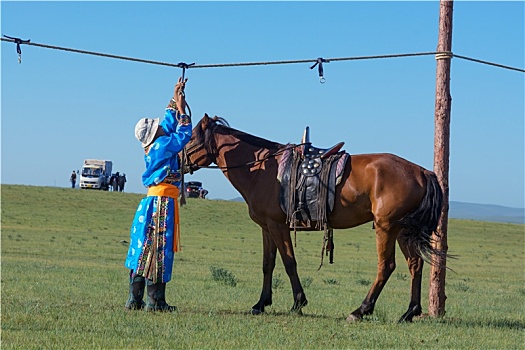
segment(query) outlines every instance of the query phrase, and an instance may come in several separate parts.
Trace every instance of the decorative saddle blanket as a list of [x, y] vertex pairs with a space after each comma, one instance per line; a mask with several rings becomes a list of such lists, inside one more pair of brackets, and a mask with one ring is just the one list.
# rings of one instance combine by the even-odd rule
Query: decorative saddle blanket
[[325, 230], [329, 228], [327, 217], [333, 209], [335, 200], [335, 188], [341, 181], [349, 155], [345, 151], [339, 152], [343, 142], [327, 150], [315, 148], [308, 142], [305, 146], [291, 147], [284, 152], [279, 163], [278, 172], [278, 179], [281, 183], [280, 200], [280, 205], [287, 217], [287, 221], [294, 230], [304, 230], [311, 229], [315, 221], [315, 230]]

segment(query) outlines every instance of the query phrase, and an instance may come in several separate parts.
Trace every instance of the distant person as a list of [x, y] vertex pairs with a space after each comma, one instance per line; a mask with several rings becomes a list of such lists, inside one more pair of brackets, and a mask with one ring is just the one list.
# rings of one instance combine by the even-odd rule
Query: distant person
[[112, 174], [110, 178], [109, 184], [111, 188], [112, 191], [116, 191], [117, 190], [116, 187], [117, 186], [116, 182], [116, 178], [115, 174]]
[[118, 189], [119, 192], [123, 192], [124, 191], [124, 187], [127, 180], [125, 174], [121, 174], [117, 179]]
[[77, 176], [75, 172], [76, 171], [73, 171], [70, 177], [70, 179], [71, 185], [73, 189], [75, 188]]
[[208, 191], [205, 189], [201, 187], [199, 189], [199, 198], [204, 199], [206, 199], [206, 195], [208, 194]]
[[[146, 169], [142, 176], [142, 184], [149, 189], [147, 195], [139, 204], [130, 231], [130, 243], [125, 265], [130, 271], [130, 292], [125, 307], [129, 310], [145, 309], [149, 311], [176, 311], [176, 307], [168, 304], [165, 299], [166, 283], [172, 279], [174, 254], [180, 250], [178, 197], [181, 178], [178, 154], [190, 140], [192, 132], [191, 118], [185, 114], [186, 105], [184, 91], [186, 80], [179, 79], [175, 87], [173, 97], [167, 108], [162, 123], [158, 119], [143, 118], [135, 125], [135, 136], [142, 144]], [[147, 288], [147, 304], [143, 300], [145, 285]]]
[[114, 187], [113, 191], [117, 191], [118, 193], [119, 189], [119, 184], [118, 180], [119, 182], [120, 173], [118, 172], [116, 172], [113, 182], [113, 189]]

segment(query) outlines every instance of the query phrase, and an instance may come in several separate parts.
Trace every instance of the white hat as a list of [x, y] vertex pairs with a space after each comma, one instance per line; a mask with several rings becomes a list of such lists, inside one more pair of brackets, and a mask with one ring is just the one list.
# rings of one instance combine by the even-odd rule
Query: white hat
[[157, 130], [161, 118], [141, 118], [135, 127], [135, 135], [138, 140], [142, 143], [142, 147], [146, 147], [152, 142]]

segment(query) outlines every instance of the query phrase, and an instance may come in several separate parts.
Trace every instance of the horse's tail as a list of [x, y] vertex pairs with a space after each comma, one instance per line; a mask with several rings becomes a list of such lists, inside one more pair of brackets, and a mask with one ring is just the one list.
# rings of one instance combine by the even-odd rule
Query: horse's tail
[[435, 173], [424, 169], [424, 175], [426, 179], [426, 192], [418, 207], [399, 220], [399, 224], [403, 228], [399, 238], [405, 240], [409, 246], [415, 246], [421, 257], [432, 264], [434, 263], [431, 255], [445, 255], [447, 254], [432, 247], [432, 234], [436, 231], [441, 214], [443, 199], [443, 194]]

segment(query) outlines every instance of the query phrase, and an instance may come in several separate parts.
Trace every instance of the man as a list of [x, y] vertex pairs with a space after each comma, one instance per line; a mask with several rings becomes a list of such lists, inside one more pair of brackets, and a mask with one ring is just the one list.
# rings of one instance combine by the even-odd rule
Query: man
[[[177, 201], [181, 176], [178, 159], [178, 154], [190, 140], [192, 131], [191, 118], [185, 114], [186, 104], [184, 94], [186, 80], [179, 79], [174, 90], [174, 94], [166, 110], [164, 119], [161, 123], [158, 118], [143, 118], [135, 126], [135, 137], [141, 142], [144, 149], [144, 157], [146, 169], [142, 176], [142, 182], [148, 189], [147, 197], [143, 198], [139, 204], [130, 231], [130, 244], [125, 264], [130, 271], [130, 293], [125, 307], [129, 310], [145, 309], [149, 311], [175, 311], [176, 307], [168, 304], [165, 299], [165, 284], [171, 280], [174, 254], [180, 250], [179, 233], [179, 215]], [[147, 304], [143, 300], [145, 285], [147, 288]]]
[[114, 189], [112, 190], [119, 192], [119, 183], [120, 173], [118, 172], [116, 172], [114, 180], [113, 179]]
[[126, 181], [126, 176], [124, 173], [117, 178], [118, 186], [118, 190], [119, 192], [123, 192], [124, 191], [124, 187], [127, 180]]
[[208, 194], [208, 191], [202, 187], [200, 187], [199, 190], [199, 198], [204, 199], [206, 199], [206, 195]]
[[117, 187], [116, 182], [116, 175], [114, 174], [112, 174], [110, 178], [110, 179], [109, 183], [111, 187], [111, 191], [115, 191], [117, 190], [116, 185]]
[[75, 188], [77, 175], [76, 174], [74, 170], [73, 170], [71, 175], [70, 178], [71, 185], [73, 189]]

